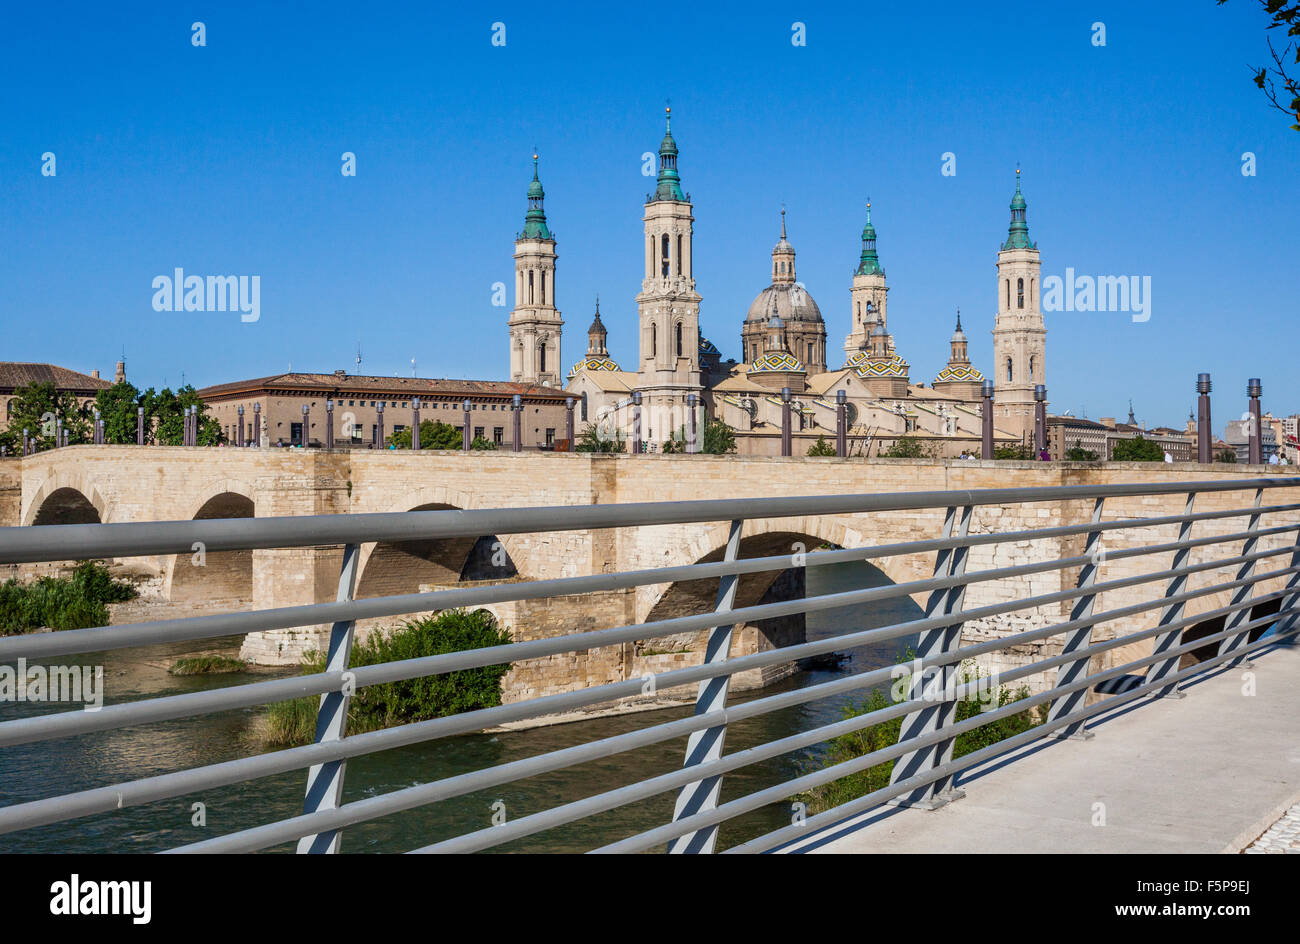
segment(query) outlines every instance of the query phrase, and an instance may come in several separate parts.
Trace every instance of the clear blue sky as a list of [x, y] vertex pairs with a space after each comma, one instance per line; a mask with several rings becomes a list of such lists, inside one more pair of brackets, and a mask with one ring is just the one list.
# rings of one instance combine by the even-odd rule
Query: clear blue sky
[[[365, 373], [437, 376], [501, 379], [508, 372], [506, 310], [490, 306], [493, 282], [512, 284], [513, 235], [522, 227], [532, 147], [540, 148], [549, 222], [559, 241], [558, 302], [566, 318], [565, 361], [579, 357], [597, 292], [616, 360], [635, 363], [635, 297], [641, 275], [642, 152], [658, 147], [665, 98], [671, 97], [683, 184], [696, 203], [695, 268], [705, 331], [727, 356], [739, 357], [739, 321], [767, 279], [783, 201], [802, 280], [826, 316], [833, 360], [848, 329], [849, 289], [868, 195], [891, 288], [890, 327], [915, 379], [928, 381], [945, 364], [954, 311], [960, 305], [976, 366], [991, 371], [996, 251], [1006, 232], [1016, 162], [1023, 167], [1031, 230], [1047, 274], [1150, 275], [1153, 317], [1137, 325], [1125, 314], [1048, 314], [1047, 380], [1053, 410], [1124, 416], [1130, 396], [1140, 420], [1181, 425], [1193, 402], [1195, 373], [1213, 372], [1218, 426], [1243, 408], [1246, 377], [1262, 376], [1267, 410], [1300, 411], [1294, 384], [1300, 137], [1251, 84], [1248, 66], [1264, 61], [1266, 18], [1252, 0], [1157, 2], [974, 3], [669, 5], [499, 4], [484, 12], [425, 3], [201, 4], [11, 4], [0, 44], [0, 304], [4, 328], [0, 359], [45, 361], [107, 372], [125, 347], [130, 378], [139, 385], [207, 384], [294, 370], [352, 370], [359, 336]], [[235, 314], [153, 312], [151, 280], [180, 266], [188, 273], [261, 276], [261, 321], [244, 325]], [[207, 48], [190, 45], [192, 21], [205, 21]], [[342, 152], [356, 152], [358, 176], [340, 175]], [[57, 154], [57, 178], [41, 176], [41, 154]], [[1243, 151], [1256, 153], [1258, 176], [1240, 173]], [[942, 153], [956, 153], [957, 176], [940, 175]], [[506, 47], [490, 45], [494, 20], [506, 23]], [[807, 46], [791, 45], [793, 21], [806, 23]], [[1107, 46], [1091, 45], [1093, 22], [1105, 22]]]

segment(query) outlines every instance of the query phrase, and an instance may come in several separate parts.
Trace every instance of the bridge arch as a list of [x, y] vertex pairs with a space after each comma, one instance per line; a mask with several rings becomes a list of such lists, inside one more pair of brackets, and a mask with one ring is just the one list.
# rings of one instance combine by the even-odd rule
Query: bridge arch
[[113, 520], [109, 504], [93, 483], [80, 474], [59, 473], [43, 482], [34, 495], [22, 519], [23, 526], [95, 523], [107, 523]]
[[[422, 586], [455, 584], [463, 581], [512, 579], [523, 576], [517, 563], [521, 549], [513, 536], [484, 535], [479, 537], [453, 538], [400, 542], [379, 542], [363, 548], [355, 595], [358, 599], [419, 592]], [[440, 486], [428, 486], [406, 493], [396, 505], [382, 510], [388, 512], [447, 510], [466, 510], [475, 504], [472, 494]]]
[[[168, 558], [164, 580], [164, 593], [167, 599], [176, 602], [248, 603], [253, 600], [253, 551], [248, 550], [179, 553]], [[186, 518], [192, 520], [243, 518], [255, 517], [256, 508], [253, 488], [242, 480], [220, 479], [211, 482], [198, 491], [202, 497], [191, 505]]]
[[[742, 534], [739, 553], [741, 559], [810, 552], [820, 549], [863, 546], [865, 537], [849, 522], [834, 517], [748, 521]], [[648, 587], [637, 608], [645, 623], [710, 610], [715, 606], [719, 580], [715, 578]], [[811, 636], [803, 613], [738, 625], [733, 640], [733, 654], [739, 655], [802, 643]], [[740, 577], [735, 607], [739, 608], [805, 597], [807, 570], [792, 564], [790, 568]], [[730, 525], [721, 523], [698, 534], [669, 565], [718, 561], [723, 558]], [[638, 653], [703, 651], [707, 640], [707, 630], [645, 640], [637, 644]], [[895, 582], [885, 570], [867, 562], [852, 562], [838, 567], [854, 568], [853, 587], [882, 586]], [[758, 678], [739, 679], [742, 687], [768, 683], [794, 669], [791, 665], [766, 668]], [[909, 612], [907, 618], [919, 618], [920, 608], [905, 597], [894, 608]]]

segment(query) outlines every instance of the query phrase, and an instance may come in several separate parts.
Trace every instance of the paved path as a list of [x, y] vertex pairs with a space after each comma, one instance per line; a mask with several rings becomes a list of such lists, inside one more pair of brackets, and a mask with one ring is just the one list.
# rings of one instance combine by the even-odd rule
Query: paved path
[[1094, 737], [1085, 741], [1042, 740], [966, 773], [961, 780], [966, 797], [932, 812], [892, 807], [863, 814], [787, 847], [787, 851], [854, 853], [1005, 853], [1009, 852], [1096, 853], [1164, 852], [1177, 853], [1240, 852], [1267, 834], [1264, 848], [1294, 843], [1300, 819], [1300, 649], [1295, 645], [1263, 651], [1255, 655], [1254, 696], [1243, 695], [1244, 669], [1220, 670], [1189, 685], [1185, 699], [1142, 699], [1093, 720]]

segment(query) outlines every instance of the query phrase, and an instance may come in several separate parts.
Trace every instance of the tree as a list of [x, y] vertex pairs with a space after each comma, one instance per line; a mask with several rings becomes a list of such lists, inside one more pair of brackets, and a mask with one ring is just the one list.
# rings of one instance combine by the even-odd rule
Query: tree
[[995, 446], [993, 458], [997, 460], [1032, 460], [1036, 458], [1032, 448], [1026, 444]]
[[734, 431], [730, 426], [720, 419], [714, 418], [705, 422], [702, 449], [703, 453], [718, 455], [728, 454], [736, 451], [736, 443]]
[[1112, 460], [1117, 461], [1163, 462], [1165, 453], [1162, 447], [1139, 434], [1130, 439], [1124, 439], [1117, 441], [1112, 451]]
[[[142, 395], [138, 389], [126, 381], [122, 381], [109, 388], [99, 391], [96, 396], [96, 408], [99, 410], [104, 423], [104, 442], [114, 444], [134, 444], [137, 439], [137, 410], [142, 404]], [[149, 429], [148, 417], [146, 417], [146, 435]]]
[[1098, 455], [1096, 452], [1082, 448], [1080, 440], [1076, 440], [1075, 446], [1066, 451], [1065, 458], [1068, 461], [1097, 461]]
[[[446, 450], [463, 448], [462, 433], [450, 424], [436, 420], [423, 420], [420, 425], [421, 434], [420, 439], [422, 449]], [[386, 439], [387, 444], [392, 445], [400, 449], [409, 449], [412, 444], [412, 430], [408, 428], [389, 435]]]
[[620, 453], [625, 451], [624, 444], [624, 438], [621, 431], [613, 430], [613, 436], [609, 438], [603, 436], [597, 424], [589, 424], [578, 435], [574, 451], [588, 453]]
[[920, 439], [910, 438], [901, 438], [893, 442], [890, 446], [879, 453], [880, 457], [893, 458], [926, 458], [927, 454]]
[[157, 392], [151, 387], [139, 396], [139, 404], [145, 408], [146, 435], [149, 442], [159, 445], [182, 445], [184, 441], [184, 411], [191, 406], [197, 407], [199, 416], [197, 444], [203, 446], [212, 446], [224, 441], [225, 437], [220, 425], [216, 420], [207, 414], [207, 408], [192, 385], [187, 384], [173, 393], [169, 387]]
[[819, 435], [818, 440], [810, 446], [807, 452], [807, 456], [828, 457], [832, 457], [836, 455], [836, 449], [831, 443], [827, 441], [824, 435]]
[[1238, 460], [1235, 450], [1231, 449], [1224, 449], [1215, 455], [1215, 462], [1236, 464]]
[[[1269, 37], [1266, 41], [1273, 62], [1272, 66], [1251, 67], [1253, 81], [1264, 94], [1271, 106], [1297, 121], [1289, 127], [1300, 132], [1300, 68], [1295, 68], [1294, 74], [1288, 72], [1288, 66], [1295, 67], [1300, 66], [1300, 43], [1290, 39], [1279, 51]], [[1287, 37], [1300, 37], [1300, 2], [1284, 0], [1257, 0], [1272, 20], [1267, 30], [1285, 27]], [[1228, 0], [1217, 0], [1221, 6]]]
[[58, 419], [69, 434], [69, 444], [93, 442], [90, 412], [79, 405], [75, 397], [67, 391], [58, 391], [53, 382], [34, 382], [17, 389], [10, 404], [11, 413], [3, 444], [10, 447], [11, 452], [21, 451], [22, 430], [26, 428], [38, 451], [56, 447]]

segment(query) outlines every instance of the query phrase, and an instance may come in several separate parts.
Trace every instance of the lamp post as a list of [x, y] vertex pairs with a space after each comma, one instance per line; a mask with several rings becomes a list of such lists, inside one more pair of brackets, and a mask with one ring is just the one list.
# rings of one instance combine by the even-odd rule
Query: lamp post
[[412, 431], [412, 443], [411, 447], [413, 451], [419, 451], [421, 447], [420, 420], [420, 400], [417, 396], [412, 399], [413, 422]]
[[632, 451], [634, 455], [639, 454], [642, 448], [641, 437], [641, 407], [642, 397], [640, 391], [634, 391], [632, 396], [633, 404], [633, 434]]
[[789, 387], [781, 388], [782, 412], [781, 453], [784, 458], [792, 455], [792, 442], [791, 391]]
[[261, 443], [261, 407], [260, 402], [255, 402], [253, 407], [254, 413], [254, 417], [252, 427], [252, 440], [255, 445], [260, 447]]
[[100, 411], [94, 408], [93, 413], [92, 443], [98, 446], [102, 442], [100, 437], [101, 429]]
[[687, 454], [696, 454], [701, 452], [697, 429], [697, 412], [698, 396], [692, 392], [687, 398], [689, 417], [687, 437], [685, 447]]
[[572, 452], [574, 445], [574, 413], [575, 401], [573, 397], [568, 397], [565, 402], [566, 412], [566, 416], [565, 437], [568, 444], [567, 448]]
[[244, 423], [245, 407], [241, 404], [237, 406], [237, 444], [240, 448], [245, 446], [245, 428]]
[[379, 401], [376, 406], [377, 412], [376, 437], [375, 448], [379, 450], [383, 450], [385, 437], [384, 430], [384, 419], [385, 401]]
[[843, 458], [847, 456], [847, 402], [846, 392], [842, 389], [836, 391], [836, 456]]
[[981, 390], [982, 396], [982, 432], [981, 459], [992, 459], [994, 450], [993, 441], [993, 407], [994, 385], [992, 381], [984, 380]]
[[1249, 378], [1247, 386], [1247, 392], [1249, 399], [1249, 436], [1248, 443], [1249, 463], [1257, 465], [1263, 463], [1262, 448], [1262, 439], [1260, 397], [1262, 390], [1260, 378]]
[[26, 456], [30, 454], [30, 449], [29, 432], [27, 428], [23, 428], [22, 433], [22, 455]]
[[143, 407], [137, 407], [137, 445], [144, 445], [144, 411]]
[[1197, 426], [1198, 448], [1198, 463], [1207, 464], [1212, 461], [1211, 448], [1211, 409], [1210, 404], [1211, 378], [1209, 373], [1199, 373], [1196, 385], [1198, 395], [1198, 419]]
[[471, 450], [472, 437], [471, 422], [471, 403], [469, 399], [463, 400], [463, 432], [462, 441], [463, 451], [468, 452]]
[[300, 437], [300, 445], [304, 450], [308, 447], [310, 436], [309, 430], [310, 428], [310, 404], [303, 404], [302, 409], [302, 429]]
[[512, 451], [517, 452], [522, 452], [522, 398], [518, 393], [512, 396], [512, 432], [513, 438]]
[[1040, 458], [1046, 446], [1046, 389], [1044, 384], [1037, 384], [1034, 389], [1035, 413], [1035, 459]]
[[334, 403], [333, 399], [327, 399], [325, 406], [326, 412], [325, 446], [326, 450], [332, 450], [335, 446], [334, 423]]

